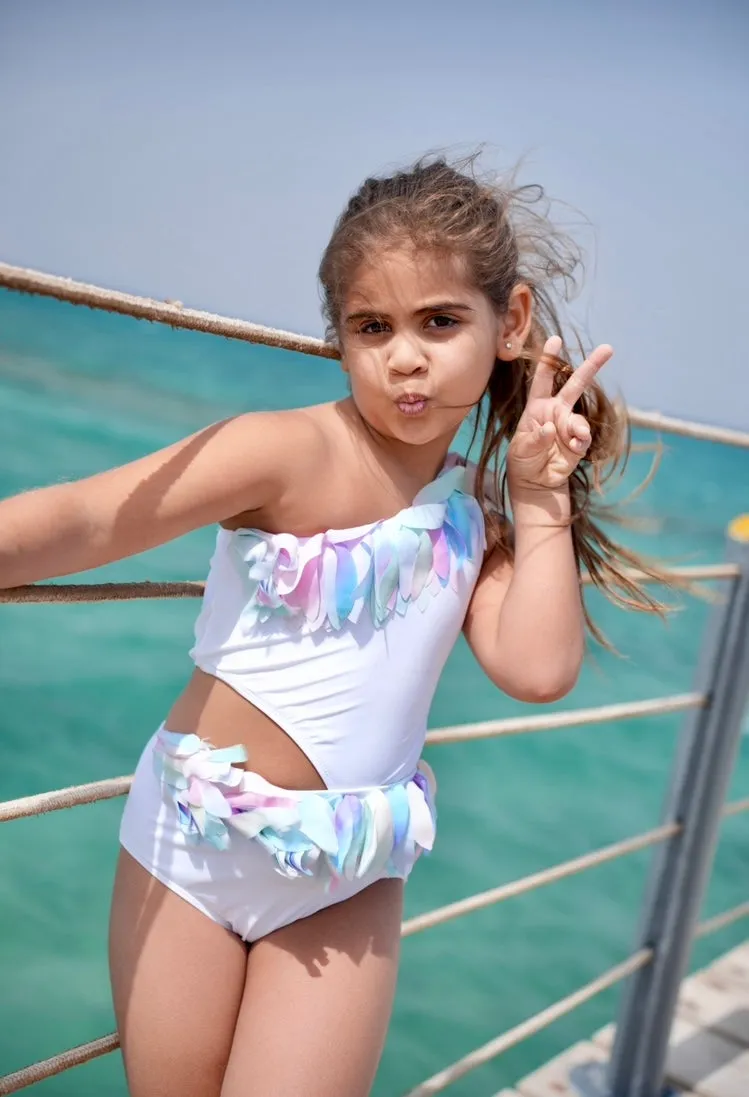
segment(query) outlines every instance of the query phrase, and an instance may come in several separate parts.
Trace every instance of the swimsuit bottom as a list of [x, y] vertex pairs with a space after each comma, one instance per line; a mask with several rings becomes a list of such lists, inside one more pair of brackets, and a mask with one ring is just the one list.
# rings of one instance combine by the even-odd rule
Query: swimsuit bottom
[[120, 827], [120, 843], [149, 873], [213, 920], [250, 942], [293, 922], [350, 897], [377, 880], [390, 877], [406, 879], [421, 852], [431, 850], [435, 835], [434, 778], [430, 767], [422, 761], [411, 779], [391, 785], [345, 790], [291, 791], [276, 787], [257, 774], [234, 765], [248, 758], [243, 746], [215, 749], [196, 735], [171, 732], [162, 726], [147, 744], [138, 764]]

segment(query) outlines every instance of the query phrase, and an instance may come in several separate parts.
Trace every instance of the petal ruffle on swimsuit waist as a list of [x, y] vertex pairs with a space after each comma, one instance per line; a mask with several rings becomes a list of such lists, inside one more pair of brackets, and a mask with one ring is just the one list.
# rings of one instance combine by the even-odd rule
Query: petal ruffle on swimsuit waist
[[153, 752], [156, 775], [169, 789], [176, 804], [181, 829], [192, 843], [206, 841], [221, 850], [229, 847], [232, 829], [263, 844], [275, 860], [276, 869], [286, 877], [319, 876], [330, 882], [338, 878], [353, 880], [375, 872], [398, 876], [406, 875], [421, 852], [431, 850], [435, 835], [436, 812], [434, 804], [435, 780], [430, 766], [422, 761], [412, 779], [389, 786], [349, 792], [322, 790], [300, 792], [277, 789], [258, 774], [231, 765], [247, 758], [243, 746], [215, 750], [196, 735], [175, 733], [163, 729], [158, 732]]

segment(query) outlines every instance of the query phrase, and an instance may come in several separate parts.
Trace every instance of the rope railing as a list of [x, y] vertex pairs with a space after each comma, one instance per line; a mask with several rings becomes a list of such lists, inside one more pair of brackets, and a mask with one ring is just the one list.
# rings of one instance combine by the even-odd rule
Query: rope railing
[[743, 799], [727, 803], [724, 809], [724, 817], [728, 817], [740, 814], [749, 810], [749, 798], [745, 798]]
[[[339, 357], [337, 347], [314, 338], [182, 306], [179, 302], [146, 298], [0, 263], [0, 286], [168, 325], [325, 358]], [[403, 938], [660, 843], [680, 832], [680, 824], [670, 823], [518, 880], [450, 904], [403, 922]], [[578, 990], [466, 1056], [412, 1090], [406, 1097], [427, 1097], [441, 1091], [472, 1070], [528, 1038], [652, 961], [652, 951], [644, 949]], [[683, 711], [706, 704], [705, 694], [691, 694], [532, 717], [488, 722], [434, 730], [427, 738], [431, 744], [479, 739]], [[87, 602], [202, 597], [203, 581], [88, 584], [38, 584], [0, 591], [0, 603]], [[0, 822], [125, 795], [133, 779], [127, 775], [0, 803]], [[119, 1048], [118, 1034], [113, 1033], [1, 1078], [0, 1095], [8, 1094]], [[631, 425], [749, 449], [749, 433], [700, 424], [629, 407], [627, 413]], [[711, 580], [735, 578], [739, 573], [737, 566], [720, 564], [672, 569], [674, 579]], [[696, 936], [704, 936], [749, 915], [749, 902], [702, 922]], [[725, 805], [725, 817], [749, 810], [749, 798]], [[633, 572], [633, 577], [645, 580], [649, 577]]]
[[[679, 823], [670, 823], [563, 863], [404, 921], [401, 932], [404, 938], [489, 906], [513, 898], [664, 841], [680, 832]], [[406, 1097], [417, 1097], [438, 1092], [471, 1070], [539, 1031], [635, 969], [627, 967], [622, 975], [620, 966], [470, 1054], [431, 1078]], [[0, 822], [126, 794], [132, 777], [120, 777], [55, 791], [0, 804]], [[0, 1078], [0, 1095], [9, 1094], [114, 1050], [119, 1046], [118, 1035], [114, 1033]], [[696, 935], [701, 937], [725, 927], [749, 914], [749, 902], [709, 919], [698, 928]], [[706, 701], [703, 695], [694, 694], [635, 703], [641, 716], [654, 711], [654, 705], [678, 705], [693, 707]], [[727, 818], [749, 810], [749, 797], [725, 805], [723, 813]], [[563, 718], [568, 721], [590, 716], [596, 709], [546, 716], [546, 723]], [[509, 725], [509, 733], [517, 733], [519, 720], [494, 722]], [[633, 706], [601, 706], [607, 715], [613, 711]], [[529, 718], [537, 725], [540, 718]], [[442, 729], [452, 733], [460, 729]], [[668, 711], [679, 711], [672, 706]]]
[[508, 736], [603, 723], [677, 713], [705, 706], [708, 701], [707, 695], [697, 692], [632, 702], [616, 703], [583, 709], [545, 713], [532, 716], [507, 718], [435, 729], [427, 734], [426, 744], [435, 745]]
[[[472, 895], [414, 917], [404, 922], [402, 935], [406, 937], [485, 908], [536, 890], [542, 887], [579, 874], [590, 869], [661, 843], [682, 832], [682, 826], [676, 822], [672, 822], [548, 868], [486, 891]], [[725, 804], [722, 814], [724, 818], [749, 811], [749, 798]]]
[[[48, 583], [32, 584], [11, 588], [0, 589], [0, 603], [18, 604], [111, 602], [116, 601], [203, 597], [205, 582], [200, 580], [185, 581], [149, 581], [106, 583]], [[734, 579], [740, 575], [739, 566], [727, 563], [674, 567], [666, 572], [675, 582], [688, 583], [699, 581], [713, 581]], [[653, 578], [642, 572], [633, 569], [627, 572], [627, 577], [640, 582], [657, 582]], [[591, 582], [587, 575], [582, 578], [587, 586]]]
[[705, 920], [698, 926], [695, 932], [695, 939], [700, 939], [713, 933], [717, 932], [734, 924], [744, 918], [749, 916], [749, 901], [737, 905], [737, 906]]
[[[533, 1035], [603, 991], [614, 985], [651, 961], [652, 951], [642, 950], [577, 991], [460, 1060], [411, 1091], [405, 1097], [422, 1097], [439, 1092], [465, 1074]], [[37, 1082], [116, 1049], [120, 1045], [117, 1033], [112, 1034], [17, 1071], [0, 1079], [0, 1097], [5, 1097]]]
[[[155, 300], [0, 263], [0, 287], [44, 296], [154, 322], [329, 359], [340, 357], [337, 347], [322, 340], [198, 310], [184, 308], [180, 302]], [[672, 822], [501, 886], [449, 904], [402, 922], [403, 938], [653, 846], [680, 834], [681, 824]], [[461, 725], [433, 730], [426, 739], [432, 745], [541, 731], [685, 711], [707, 705], [708, 697], [701, 692], [528, 717]], [[587, 1001], [650, 963], [654, 953], [646, 947], [584, 986], [457, 1061], [410, 1091], [406, 1097], [428, 1097], [555, 1022]], [[203, 581], [92, 583], [42, 583], [0, 591], [0, 603], [79, 603], [202, 597]], [[127, 794], [133, 779], [129, 775], [24, 797], [0, 804], [0, 821], [32, 816]], [[0, 1095], [9, 1094], [119, 1048], [118, 1033], [112, 1033], [0, 1078]], [[633, 426], [741, 447], [749, 449], [749, 433], [706, 425], [629, 407], [625, 411]], [[734, 579], [741, 574], [735, 563], [674, 567], [668, 574], [676, 581], [706, 581]], [[699, 938], [724, 928], [749, 915], [749, 901], [702, 922], [694, 934]], [[724, 818], [749, 811], [748, 798], [724, 805]], [[642, 572], [630, 571], [631, 578], [646, 582], [654, 581]]]
[[[577, 991], [532, 1017], [424, 1082], [422, 1086], [432, 1086], [445, 1079], [442, 1089], [465, 1074], [540, 1031], [598, 994], [647, 964], [652, 958], [651, 950], [643, 950]], [[5, 1097], [38, 1082], [115, 1050], [119, 1047], [119, 1038], [116, 1032], [73, 1048], [4, 1076], [0, 1077], [0, 1097]], [[701, 938], [724, 928], [749, 915], [749, 901], [702, 922], [695, 932], [695, 938]], [[424, 1097], [441, 1089], [425, 1089], [417, 1087], [405, 1097]], [[407, 936], [407, 921], [403, 926], [403, 935]]]
[[[701, 707], [707, 703], [707, 696], [698, 692], [646, 700], [580, 709], [435, 729], [427, 733], [426, 745], [436, 745], [596, 724], [656, 715], [671, 714]], [[66, 808], [87, 804], [127, 794], [132, 781], [132, 774], [30, 795], [0, 803], [0, 823]]]
[[414, 917], [403, 923], [402, 935], [406, 937], [485, 908], [536, 890], [603, 864], [660, 843], [682, 831], [679, 823], [669, 823], [634, 837], [627, 839], [492, 889], [482, 892]]
[[[50, 297], [73, 304], [121, 314], [170, 326], [298, 352], [318, 357], [333, 359], [340, 357], [337, 346], [318, 339], [204, 311], [186, 308], [179, 301], [154, 299], [121, 292], [74, 280], [0, 262], [0, 287], [15, 291]], [[630, 407], [626, 412], [632, 425], [661, 432], [717, 442], [749, 449], [749, 432], [707, 425]]]
[[178, 300], [158, 300], [113, 290], [82, 282], [0, 262], [0, 287], [20, 292], [55, 298], [72, 304], [125, 315], [178, 328], [294, 351], [314, 356], [334, 359], [339, 357], [338, 349], [320, 339], [268, 327], [243, 320], [183, 307]]
[[0, 823], [35, 816], [63, 809], [92, 803], [125, 795], [129, 792], [133, 778], [131, 774], [40, 793], [0, 802]]
[[134, 600], [199, 598], [204, 595], [205, 581], [139, 581], [133, 582], [69, 584], [61, 583], [43, 583], [0, 589], [0, 603], [15, 604], [72, 603], [109, 602]]
[[[462, 899], [404, 921], [401, 934], [406, 937], [529, 892], [660, 843], [679, 833], [682, 827], [676, 822], [666, 824], [508, 883]], [[132, 777], [123, 777], [12, 801], [0, 804], [0, 821], [6, 821], [125, 794], [131, 782]], [[749, 798], [726, 804], [722, 815], [729, 817], [749, 810]]]
[[661, 433], [669, 433], [698, 440], [711, 441], [742, 448], [749, 448], [749, 432], [712, 426], [665, 415], [656, 411], [649, 411], [628, 407], [627, 414], [631, 425]]
[[478, 1048], [425, 1081], [407, 1093], [404, 1097], [427, 1097], [440, 1092], [464, 1076], [538, 1033], [604, 991], [612, 987], [652, 961], [653, 951], [644, 948], [579, 989], [506, 1032]]
[[0, 1077], [0, 1097], [5, 1097], [27, 1087], [116, 1050], [120, 1047], [120, 1040], [116, 1032], [78, 1046], [4, 1076]]
[[[654, 954], [650, 949], [644, 949], [576, 991], [536, 1014], [530, 1018], [466, 1055], [408, 1092], [404, 1097], [429, 1097], [442, 1091], [471, 1071], [485, 1064], [527, 1039], [535, 1035], [599, 994], [650, 963]], [[701, 938], [728, 926], [749, 915], [749, 901], [701, 923], [695, 930], [695, 939]]]

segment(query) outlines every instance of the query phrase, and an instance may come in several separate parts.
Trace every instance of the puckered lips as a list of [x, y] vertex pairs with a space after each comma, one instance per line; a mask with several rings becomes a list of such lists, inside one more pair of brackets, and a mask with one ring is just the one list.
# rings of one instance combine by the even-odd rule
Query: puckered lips
[[403, 415], [410, 416], [417, 416], [423, 414], [427, 409], [429, 405], [429, 397], [422, 393], [416, 392], [402, 393], [396, 397], [395, 402], [397, 408]]

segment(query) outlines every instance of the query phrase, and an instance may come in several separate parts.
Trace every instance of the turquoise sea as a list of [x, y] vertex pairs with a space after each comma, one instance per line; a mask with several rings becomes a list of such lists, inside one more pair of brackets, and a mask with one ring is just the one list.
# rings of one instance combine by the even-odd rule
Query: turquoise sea
[[[233, 412], [321, 401], [345, 391], [337, 364], [166, 328], [0, 291], [0, 495], [81, 476], [134, 458]], [[656, 825], [682, 717], [666, 717], [434, 748], [428, 754], [440, 780], [440, 836], [434, 854], [418, 866], [408, 890], [409, 916], [511, 880]], [[397, 1005], [374, 1095], [397, 1097], [419, 1081], [585, 983], [629, 954], [650, 855], [644, 852], [406, 940]], [[133, 771], [138, 753], [190, 672], [187, 656], [196, 600], [68, 606], [0, 606], [0, 800]], [[4, 824], [0, 829], [0, 1075], [113, 1030], [106, 962], [106, 924], [122, 801], [112, 801]], [[652, 532], [627, 533], [627, 539], [675, 562], [721, 561], [727, 521], [749, 507], [749, 453], [706, 443], [667, 438], [661, 469], [635, 511], [650, 520]], [[590, 606], [620, 655], [593, 649], [579, 684], [562, 709], [688, 691], [709, 609], [688, 598], [667, 622], [615, 610], [597, 596]], [[620, 995], [615, 989], [449, 1089], [457, 1097], [489, 1097], [610, 1018]], [[450, 659], [433, 706], [431, 726], [507, 716], [530, 710], [502, 696], [484, 679], [461, 642]], [[148, 554], [101, 570], [85, 579], [186, 579], [204, 576], [214, 532], [205, 529]], [[726, 821], [704, 914], [712, 914], [746, 900], [749, 875], [749, 815]], [[112, 1055], [31, 1088], [40, 1097], [119, 1097], [126, 1093], [119, 1055]], [[701, 964], [742, 940], [748, 930], [741, 923], [699, 944], [692, 965]], [[744, 738], [731, 796], [749, 796], [749, 736]], [[649, 456], [635, 454], [627, 481], [632, 485], [647, 471]]]

